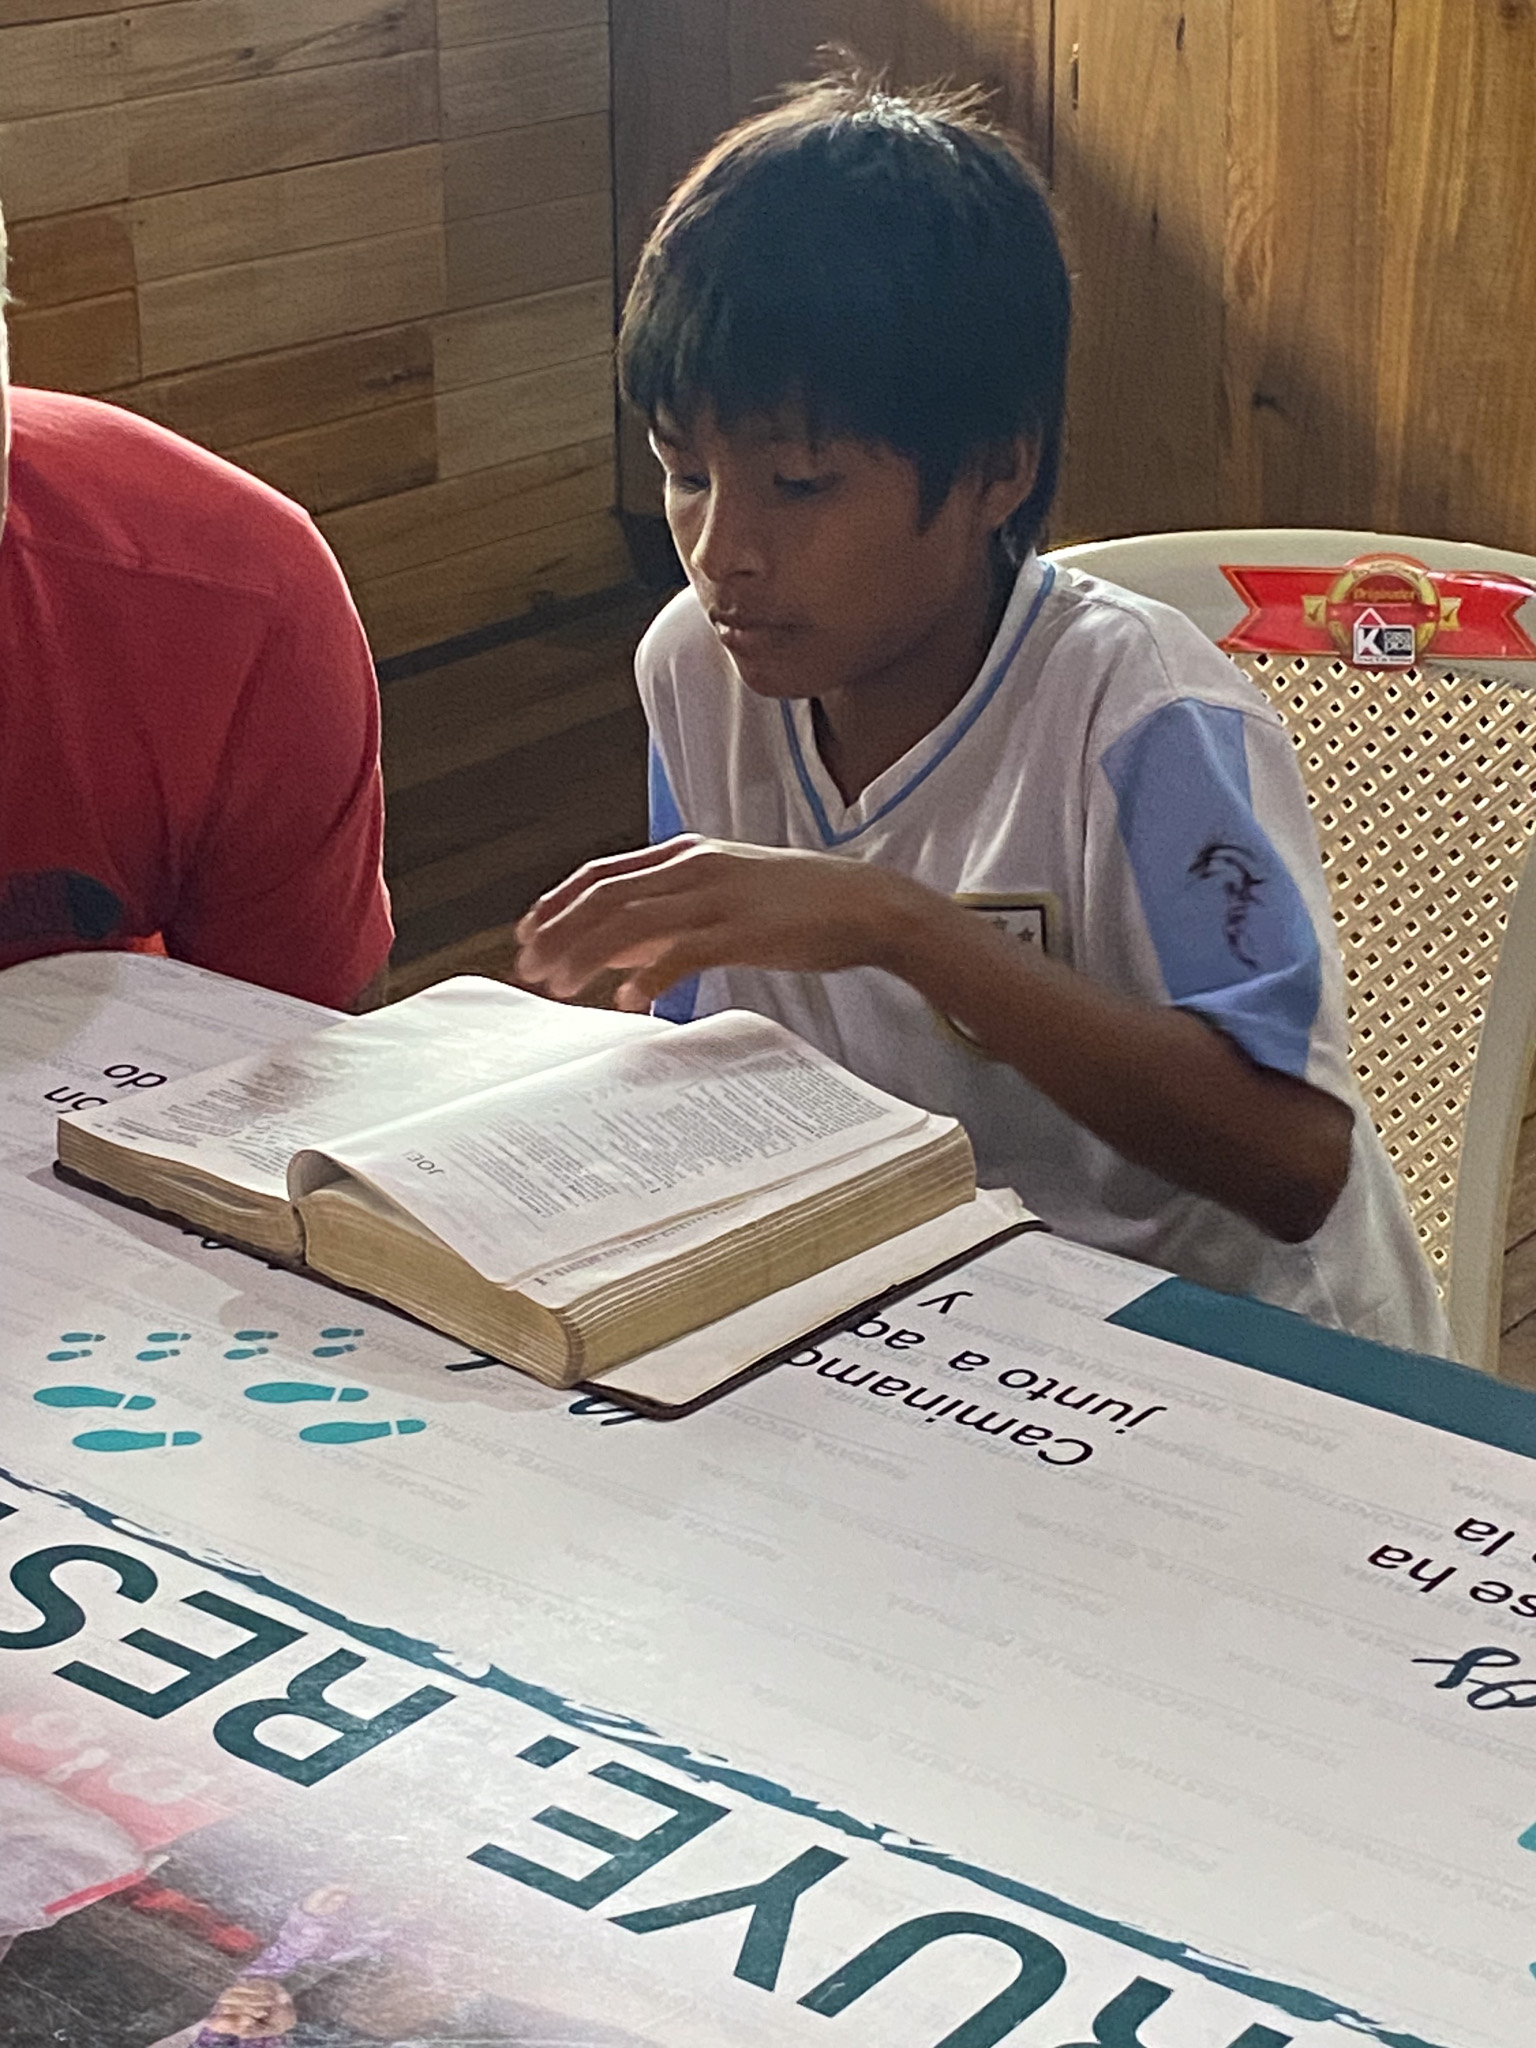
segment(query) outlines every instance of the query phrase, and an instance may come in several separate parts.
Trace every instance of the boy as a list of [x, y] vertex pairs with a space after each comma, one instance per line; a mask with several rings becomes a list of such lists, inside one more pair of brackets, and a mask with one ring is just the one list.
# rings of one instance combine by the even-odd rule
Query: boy
[[965, 1122], [984, 1184], [1007, 1183], [1063, 1234], [1401, 1346], [1447, 1352], [1449, 1334], [1399, 1188], [1351, 1079], [1340, 963], [1294, 750], [1276, 714], [1195, 627], [1167, 608], [1041, 561], [1033, 550], [1055, 488], [1063, 418], [1070, 287], [1048, 206], [1019, 155], [962, 100], [897, 99], [857, 79], [829, 78], [725, 136], [674, 193], [644, 252], [619, 339], [623, 388], [650, 420], [672, 531], [691, 584], [651, 627], [636, 663], [652, 736], [653, 847], [586, 867], [534, 906], [520, 929], [526, 978], [567, 997], [603, 967], [625, 970], [619, 1001], [687, 1016], [734, 1005], [772, 1014], [875, 1083]]

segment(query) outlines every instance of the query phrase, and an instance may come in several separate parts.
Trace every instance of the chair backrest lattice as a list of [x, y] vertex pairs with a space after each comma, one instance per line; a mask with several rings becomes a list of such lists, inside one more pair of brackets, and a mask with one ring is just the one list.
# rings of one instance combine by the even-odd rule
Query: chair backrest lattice
[[1536, 558], [1462, 543], [1349, 530], [1251, 528], [1138, 536], [1056, 550], [1053, 561], [1178, 607], [1238, 662], [1281, 712], [1296, 743], [1331, 892], [1349, 998], [1356, 1074], [1366, 1104], [1393, 1161], [1446, 1304], [1460, 1357], [1490, 1368], [1498, 1359], [1503, 1236], [1536, 1022], [1536, 880], [1521, 886], [1536, 819]]
[[1462, 1132], [1485, 1013], [1511, 904], [1536, 824], [1536, 702], [1517, 687], [1437, 668], [1367, 673], [1335, 659], [1241, 654], [1238, 662], [1281, 710], [1297, 746], [1332, 895], [1350, 1003], [1356, 1073], [1368, 1108], [1404, 1185], [1421, 1239], [1442, 1287], [1448, 1278]]

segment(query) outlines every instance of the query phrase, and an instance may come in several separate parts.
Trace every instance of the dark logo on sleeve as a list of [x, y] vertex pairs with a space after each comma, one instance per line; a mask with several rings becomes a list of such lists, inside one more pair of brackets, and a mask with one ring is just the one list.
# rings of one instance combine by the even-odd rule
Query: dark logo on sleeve
[[1241, 845], [1212, 841], [1205, 846], [1190, 865], [1189, 873], [1198, 879], [1218, 881], [1225, 899], [1223, 933], [1230, 951], [1245, 966], [1256, 972], [1260, 964], [1248, 949], [1247, 930], [1259, 891], [1265, 884], [1265, 877], [1257, 872], [1254, 855]]

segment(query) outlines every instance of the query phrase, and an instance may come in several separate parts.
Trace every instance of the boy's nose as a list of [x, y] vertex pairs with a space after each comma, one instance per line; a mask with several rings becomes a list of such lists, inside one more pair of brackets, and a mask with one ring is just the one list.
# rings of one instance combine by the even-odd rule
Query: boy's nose
[[748, 508], [721, 491], [711, 492], [689, 553], [692, 567], [709, 582], [718, 586], [737, 577], [760, 575], [767, 565], [761, 539]]

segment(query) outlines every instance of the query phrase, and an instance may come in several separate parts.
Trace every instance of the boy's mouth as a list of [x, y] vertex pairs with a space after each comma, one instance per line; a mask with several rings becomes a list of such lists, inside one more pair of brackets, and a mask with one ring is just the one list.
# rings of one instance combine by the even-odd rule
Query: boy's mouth
[[710, 622], [725, 648], [747, 651], [765, 646], [797, 630], [791, 623], [730, 612], [710, 612]]

